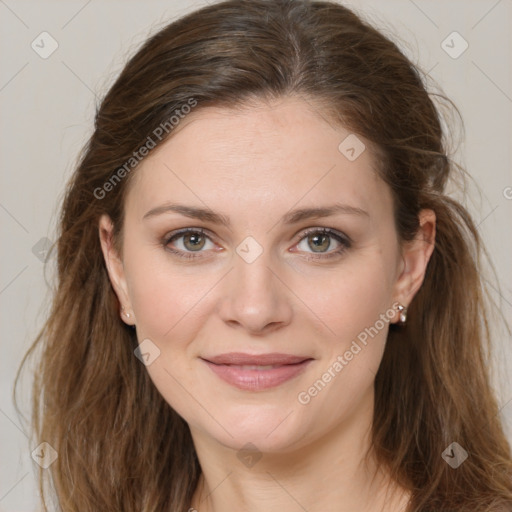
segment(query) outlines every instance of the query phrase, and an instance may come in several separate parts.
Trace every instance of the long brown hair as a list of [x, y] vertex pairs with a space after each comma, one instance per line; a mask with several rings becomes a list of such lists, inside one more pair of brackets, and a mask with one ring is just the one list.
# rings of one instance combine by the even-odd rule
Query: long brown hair
[[[393, 192], [396, 228], [402, 242], [413, 238], [418, 228], [418, 214], [423, 207], [436, 211], [436, 244], [421, 288], [410, 305], [406, 329], [390, 329], [383, 360], [375, 380], [373, 443], [379, 461], [387, 467], [394, 479], [413, 493], [409, 512], [449, 510], [498, 510], [512, 503], [512, 465], [510, 448], [501, 425], [487, 370], [489, 333], [486, 294], [480, 272], [481, 240], [467, 209], [446, 194], [446, 185], [459, 169], [448, 156], [438, 110], [427, 92], [421, 73], [400, 51], [397, 45], [343, 6], [333, 2], [297, 0], [228, 0], [193, 12], [158, 31], [132, 57], [97, 109], [95, 128], [69, 184], [60, 216], [58, 248], [58, 281], [49, 318], [20, 366], [20, 372], [30, 354], [39, 351], [33, 389], [33, 438], [48, 442], [58, 453], [58, 459], [38, 476], [44, 502], [50, 477], [59, 510], [84, 512], [111, 511], [187, 511], [201, 472], [187, 423], [164, 401], [133, 352], [137, 346], [136, 333], [119, 319], [119, 304], [108, 277], [98, 237], [98, 219], [106, 212], [114, 222], [116, 246], [120, 252], [125, 192], [136, 170], [134, 154], [191, 100], [197, 102], [196, 110], [207, 105], [234, 107], [256, 98], [266, 99], [294, 95], [321, 106], [319, 114], [370, 140], [379, 156], [379, 173]], [[459, 443], [470, 456], [455, 470], [440, 455], [453, 442]], [[172, 136], [171, 128], [160, 139]]]

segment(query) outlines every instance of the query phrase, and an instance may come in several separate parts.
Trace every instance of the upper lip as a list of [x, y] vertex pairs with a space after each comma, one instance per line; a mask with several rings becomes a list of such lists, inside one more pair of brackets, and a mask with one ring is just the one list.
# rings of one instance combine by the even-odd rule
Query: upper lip
[[268, 365], [277, 365], [296, 364], [312, 358], [310, 357], [298, 356], [287, 354], [277, 353], [273, 353], [254, 355], [236, 352], [235, 352], [201, 358], [204, 359], [215, 364], [224, 365], [259, 365], [263, 366]]

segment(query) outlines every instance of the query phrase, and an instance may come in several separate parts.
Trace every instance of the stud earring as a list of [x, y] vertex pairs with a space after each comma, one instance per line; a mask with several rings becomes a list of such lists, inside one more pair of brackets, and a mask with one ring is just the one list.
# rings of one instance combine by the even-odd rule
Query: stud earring
[[397, 308], [399, 312], [399, 322], [397, 322], [401, 325], [405, 325], [407, 320], [407, 308], [401, 304], [398, 304]]
[[125, 307], [123, 305], [122, 309], [122, 313], [127, 317], [125, 318], [130, 318], [130, 314], [125, 311]]

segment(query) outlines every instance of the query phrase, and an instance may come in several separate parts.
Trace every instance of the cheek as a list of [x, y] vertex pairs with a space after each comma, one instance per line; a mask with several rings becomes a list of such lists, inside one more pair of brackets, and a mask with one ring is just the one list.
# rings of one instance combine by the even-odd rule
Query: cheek
[[297, 296], [301, 298], [310, 313], [309, 318], [322, 320], [318, 324], [323, 336], [327, 335], [338, 349], [356, 336], [367, 327], [371, 326], [379, 319], [381, 314], [388, 312], [392, 302], [392, 283], [390, 266], [379, 251], [374, 250], [368, 251], [356, 255], [336, 267], [331, 267], [328, 272], [317, 272], [316, 275], [298, 276], [292, 282], [293, 289]]
[[[137, 324], [137, 331], [146, 337], [162, 340], [171, 336], [175, 339], [180, 332], [188, 329], [197, 323], [193, 321], [202, 309], [204, 298], [215, 283], [215, 279], [212, 273], [202, 272], [200, 276], [197, 271], [186, 269], [184, 266], [173, 264], [161, 248], [143, 251], [133, 252], [130, 258], [126, 257], [126, 268], [129, 293]], [[157, 253], [161, 250], [162, 254]]]
[[319, 294], [314, 297], [316, 301], [312, 306], [329, 329], [327, 337], [325, 331], [317, 343], [322, 343], [322, 359], [311, 377], [298, 392], [295, 399], [301, 413], [306, 422], [311, 421], [311, 429], [317, 417], [324, 418], [322, 429], [328, 431], [359, 407], [371, 407], [371, 401], [364, 399], [372, 393], [374, 380], [383, 356], [390, 321], [393, 317], [390, 289], [383, 267], [378, 265], [374, 259], [373, 266], [365, 265], [356, 271], [344, 273], [340, 271], [338, 278], [334, 274], [324, 297]]
[[[362, 396], [371, 387], [382, 358], [390, 322], [395, 314], [392, 308], [392, 271], [390, 266], [391, 258], [376, 247], [368, 248], [335, 269], [330, 274], [315, 281], [317, 285], [314, 293], [309, 294], [308, 307], [316, 314], [308, 316], [313, 320], [320, 317], [323, 331], [315, 342], [322, 345], [322, 362], [309, 385], [313, 386], [311, 398], [315, 403], [314, 408], [323, 409], [324, 404], [333, 413], [342, 413], [356, 404]], [[302, 287], [300, 292], [305, 296], [306, 289]], [[308, 387], [301, 391], [308, 393]]]
[[[197, 395], [194, 361], [189, 349], [195, 346], [190, 343], [198, 337], [202, 322], [198, 315], [203, 314], [206, 303], [203, 299], [214, 283], [213, 277], [205, 274], [204, 278], [195, 278], [183, 271], [179, 265], [174, 265], [158, 252], [158, 248], [145, 251], [134, 251], [124, 260], [132, 308], [135, 313], [137, 336], [140, 343], [149, 338], [158, 348], [159, 353], [146, 368], [150, 377], [158, 391], [180, 416], [193, 423], [200, 411], [195, 411], [191, 404], [191, 392]], [[201, 398], [201, 401], [207, 403], [207, 399]]]

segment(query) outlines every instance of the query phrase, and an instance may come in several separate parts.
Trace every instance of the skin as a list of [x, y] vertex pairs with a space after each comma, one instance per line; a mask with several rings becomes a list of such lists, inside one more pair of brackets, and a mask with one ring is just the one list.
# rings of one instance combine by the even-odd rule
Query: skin
[[[112, 246], [112, 225], [107, 215], [100, 218], [99, 229], [102, 248], [112, 284], [124, 309], [121, 318], [135, 327], [139, 341], [149, 338], [161, 353], [146, 369], [162, 396], [188, 423], [203, 472], [191, 506], [200, 512], [233, 510], [258, 511], [404, 511], [409, 494], [394, 484], [372, 456], [369, 433], [373, 414], [373, 382], [385, 348], [389, 322], [306, 405], [298, 402], [298, 394], [309, 389], [348, 348], [362, 330], [371, 326], [398, 301], [407, 307], [422, 284], [435, 239], [435, 214], [423, 209], [417, 239], [401, 246], [394, 226], [391, 190], [377, 176], [369, 147], [353, 162], [337, 149], [350, 131], [328, 123], [311, 104], [289, 96], [273, 103], [258, 102], [240, 110], [210, 107], [193, 111], [137, 169], [127, 195], [122, 256]], [[271, 390], [243, 391], [220, 380], [200, 358], [233, 351], [255, 354], [278, 352], [315, 358], [302, 374]], [[208, 208], [230, 218], [230, 227], [169, 212], [143, 219], [147, 211], [169, 202]], [[305, 219], [293, 225], [282, 224], [281, 217], [292, 209], [327, 206], [339, 202], [363, 209], [368, 214], [339, 213], [329, 217]], [[307, 260], [312, 256], [333, 253], [342, 245], [333, 236], [319, 249], [303, 234], [305, 229], [325, 227], [347, 235], [352, 245], [330, 259]], [[207, 237], [198, 250], [183, 236], [165, 246], [164, 236], [182, 228], [205, 228]], [[250, 264], [235, 251], [248, 235], [257, 241], [264, 251]], [[257, 463], [249, 465], [236, 456], [248, 442], [256, 447]], [[190, 261], [169, 253], [168, 247], [200, 256]], [[398, 322], [398, 312], [390, 320]]]

